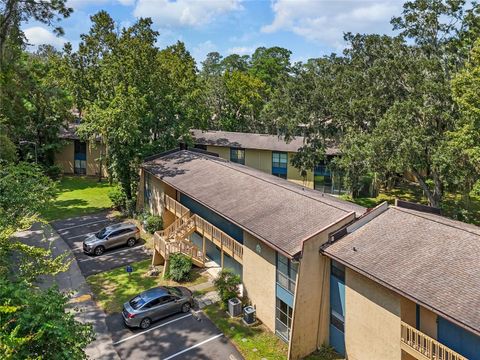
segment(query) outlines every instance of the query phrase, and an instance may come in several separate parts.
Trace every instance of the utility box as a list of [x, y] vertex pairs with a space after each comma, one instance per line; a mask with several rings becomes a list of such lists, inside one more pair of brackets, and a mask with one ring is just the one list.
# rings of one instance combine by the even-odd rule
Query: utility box
[[228, 311], [231, 317], [236, 317], [241, 315], [242, 313], [242, 305], [241, 301], [237, 298], [233, 298], [229, 300], [228, 301]]
[[243, 315], [243, 321], [248, 325], [253, 325], [256, 321], [256, 309], [252, 306], [247, 306], [244, 308]]

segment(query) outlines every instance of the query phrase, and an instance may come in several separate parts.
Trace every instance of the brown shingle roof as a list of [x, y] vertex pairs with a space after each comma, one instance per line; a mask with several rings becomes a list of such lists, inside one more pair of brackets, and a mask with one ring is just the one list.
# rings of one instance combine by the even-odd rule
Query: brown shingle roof
[[397, 207], [391, 207], [357, 230], [327, 247], [324, 251], [326, 255], [338, 260], [357, 271], [408, 297], [469, 330], [480, 335], [480, 269], [480, 228], [475, 226], [448, 219], [440, 216]]
[[[304, 145], [304, 137], [297, 137], [293, 139], [288, 143], [280, 137], [273, 135], [248, 133], [217, 131], [190, 130], [196, 144], [207, 145], [253, 149], [278, 151], [289, 152], [297, 152], [299, 148]], [[326, 152], [327, 155], [335, 155], [339, 154], [339, 149], [333, 144], [327, 147]]]
[[320, 230], [355, 211], [362, 213], [364, 208], [309, 189], [304, 189], [300, 186], [253, 169], [210, 156], [185, 150], [176, 152], [145, 162], [143, 166], [146, 170], [180, 191], [213, 210], [257, 237], [289, 255], [293, 256], [301, 250], [303, 240], [310, 237]]

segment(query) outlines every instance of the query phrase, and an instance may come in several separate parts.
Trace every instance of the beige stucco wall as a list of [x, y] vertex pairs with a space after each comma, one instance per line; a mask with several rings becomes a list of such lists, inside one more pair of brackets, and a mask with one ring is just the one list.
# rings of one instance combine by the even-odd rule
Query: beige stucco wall
[[272, 152], [267, 150], [246, 149], [245, 154], [245, 165], [259, 170], [269, 174], [271, 174], [272, 170]]
[[230, 160], [230, 148], [228, 147], [216, 146], [212, 146], [208, 145], [207, 147], [207, 151], [218, 154], [219, 156], [220, 157], [227, 160]]
[[149, 175], [151, 187], [152, 191], [151, 196], [150, 206], [145, 208], [144, 199], [144, 192], [145, 170], [141, 169], [140, 173], [140, 177], [138, 186], [137, 205], [137, 210], [141, 211], [143, 209], [153, 214], [162, 215], [164, 224], [164, 228], [171, 224], [175, 219], [174, 215], [168, 211], [164, 211], [164, 194], [166, 194], [173, 198], [177, 197], [175, 189], [165, 183], [152, 175]]
[[101, 169], [103, 177], [107, 176], [106, 168], [105, 163], [105, 145], [90, 141], [87, 144], [87, 175], [92, 176], [98, 176], [100, 171], [100, 158], [103, 157]]
[[[65, 144], [55, 155], [55, 164], [59, 166], [64, 174], [74, 174], [74, 140], [65, 140]], [[86, 166], [86, 175], [91, 176], [98, 176], [100, 171], [100, 165], [99, 160], [102, 149], [104, 155], [105, 153], [105, 147], [103, 144], [87, 141]], [[106, 167], [103, 163], [102, 170], [102, 177], [107, 177]]]
[[[244, 232], [243, 267], [243, 282], [245, 294], [256, 308], [256, 315], [273, 333], [275, 330], [275, 297], [276, 269], [275, 265], [276, 259], [276, 252], [272, 249], [248, 233]], [[260, 245], [260, 254], [257, 250], [257, 245]]]
[[289, 346], [289, 359], [299, 359], [304, 357], [318, 349], [323, 344], [328, 343], [329, 313], [329, 292], [330, 260], [319, 253], [319, 247], [327, 241], [331, 233], [342, 227], [354, 219], [355, 214], [351, 214], [334, 225], [313, 237], [307, 240], [303, 244], [302, 255], [299, 266], [294, 302], [291, 335]]
[[426, 308], [420, 307], [420, 331], [435, 339], [437, 339], [437, 315]]
[[314, 189], [314, 175], [313, 171], [308, 171], [305, 179], [302, 177], [300, 171], [291, 164], [291, 160], [295, 154], [291, 152], [287, 154], [289, 155], [288, 156], [287, 179], [298, 184], [299, 185], [310, 188]]
[[401, 320], [411, 326], [415, 327], [416, 325], [416, 304], [412, 301], [402, 296], [401, 298], [400, 296], [401, 312]]
[[61, 168], [63, 173], [68, 174], [74, 174], [74, 140], [66, 140], [64, 145], [55, 155], [55, 164]]
[[400, 318], [401, 314], [400, 296], [395, 293], [350, 269], [346, 267], [345, 306], [345, 339], [346, 353], [349, 360], [401, 360], [400, 340], [401, 322]]

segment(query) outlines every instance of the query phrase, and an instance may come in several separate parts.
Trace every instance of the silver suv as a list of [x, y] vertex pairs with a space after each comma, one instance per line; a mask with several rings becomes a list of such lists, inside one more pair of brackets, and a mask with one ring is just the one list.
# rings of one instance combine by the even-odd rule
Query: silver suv
[[119, 246], [124, 246], [133, 247], [140, 237], [140, 231], [134, 224], [122, 223], [105, 227], [97, 233], [89, 235], [83, 242], [83, 248], [84, 252], [98, 256], [103, 254], [106, 249], [108, 249]]
[[192, 293], [189, 289], [182, 287], [175, 287], [159, 286], [143, 292], [124, 304], [122, 314], [126, 325], [130, 327], [139, 327], [143, 329], [149, 328], [152, 322], [161, 318], [180, 312], [189, 312], [193, 304]]

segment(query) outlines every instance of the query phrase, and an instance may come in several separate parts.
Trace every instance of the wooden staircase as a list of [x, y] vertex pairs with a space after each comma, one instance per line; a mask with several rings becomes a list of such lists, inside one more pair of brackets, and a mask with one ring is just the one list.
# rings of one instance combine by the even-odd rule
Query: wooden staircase
[[190, 257], [194, 265], [201, 267], [205, 267], [205, 255], [198, 247], [188, 240], [188, 237], [196, 230], [194, 214], [193, 217], [189, 211], [177, 219], [168, 227], [164, 230], [156, 232], [154, 236], [155, 247], [165, 259], [166, 264], [171, 253], [181, 253]]

